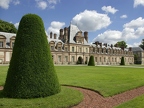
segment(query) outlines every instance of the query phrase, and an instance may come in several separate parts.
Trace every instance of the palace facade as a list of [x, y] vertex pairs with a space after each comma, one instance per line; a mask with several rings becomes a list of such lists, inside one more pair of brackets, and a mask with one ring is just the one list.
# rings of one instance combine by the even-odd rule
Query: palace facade
[[[124, 56], [125, 60], [125, 64], [130, 65], [130, 64], [134, 64], [134, 56], [132, 50], [132, 48], [122, 48], [114, 47], [113, 45], [109, 45], [106, 43], [94, 42], [96, 43], [90, 44], [88, 42], [88, 33], [87, 31], [83, 32], [80, 30], [79, 30], [77, 26], [71, 24], [69, 27], [65, 27], [64, 29], [60, 29], [59, 37], [57, 34], [51, 32], [50, 35], [49, 37], [48, 35], [48, 40], [50, 47], [53, 60], [54, 64], [76, 64], [79, 58], [80, 60], [81, 58], [81, 63], [85, 65], [88, 61], [90, 56], [93, 55], [95, 60], [95, 64], [98, 65], [119, 65], [121, 61], [121, 57]], [[6, 64], [4, 63], [9, 63], [11, 58], [12, 53], [12, 49], [13, 47], [16, 34], [0, 32], [0, 63]]]

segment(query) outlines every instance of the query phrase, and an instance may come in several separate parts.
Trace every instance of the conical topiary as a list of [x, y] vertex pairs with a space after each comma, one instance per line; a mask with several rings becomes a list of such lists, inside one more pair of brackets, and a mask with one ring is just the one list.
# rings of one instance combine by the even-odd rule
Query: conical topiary
[[95, 66], [94, 57], [95, 56], [90, 56], [88, 64], [88, 66]]
[[125, 65], [124, 56], [123, 58], [122, 56], [120, 65]]
[[27, 14], [22, 17], [22, 18], [20, 22], [14, 45], [13, 52], [8, 71], [6, 81], [5, 83], [3, 92], [6, 97], [15, 98], [32, 98], [49, 96], [57, 93], [60, 92], [60, 86], [58, 80], [53, 63], [51, 54], [47, 39], [47, 37], [45, 33], [44, 25], [42, 20], [38, 15], [32, 14]]

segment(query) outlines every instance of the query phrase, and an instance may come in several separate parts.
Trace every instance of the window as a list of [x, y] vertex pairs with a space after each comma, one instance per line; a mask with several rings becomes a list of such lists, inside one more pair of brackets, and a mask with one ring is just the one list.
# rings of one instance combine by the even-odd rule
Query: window
[[68, 62], [68, 56], [65, 56], [65, 62]]
[[58, 51], [61, 51], [61, 47], [58, 47]]
[[0, 48], [3, 48], [3, 41], [0, 41]]
[[102, 48], [102, 54], [104, 52]]
[[65, 51], [68, 51], [68, 49], [69, 48], [65, 47]]
[[104, 56], [104, 62], [106, 62], [106, 58]]
[[54, 46], [51, 46], [51, 50], [54, 50]]
[[101, 61], [101, 56], [100, 58], [100, 63]]
[[74, 62], [74, 56], [72, 56], [72, 62]]
[[12, 49], [14, 46], [14, 42], [12, 42]]
[[61, 56], [58, 56], [58, 62], [61, 62]]
[[99, 47], [97, 50], [97, 53], [99, 53]]
[[95, 57], [95, 62], [97, 62], [97, 57]]
[[74, 52], [74, 47], [72, 47], [72, 52]]
[[80, 47], [79, 52], [82, 52], [82, 48], [81, 49]]
[[54, 56], [52, 54], [52, 59], [54, 59]]
[[86, 48], [86, 53], [88, 53], [88, 48]]
[[88, 61], [88, 57], [84, 58], [87, 60], [85, 61]]
[[93, 48], [93, 52], [95, 52], [95, 48]]

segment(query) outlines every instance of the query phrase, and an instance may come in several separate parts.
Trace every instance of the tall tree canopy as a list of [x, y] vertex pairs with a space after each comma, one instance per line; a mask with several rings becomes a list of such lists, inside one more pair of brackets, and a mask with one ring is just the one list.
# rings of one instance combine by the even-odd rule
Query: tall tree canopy
[[140, 47], [144, 50], [144, 38], [139, 46]]
[[14, 24], [1, 20], [0, 21], [0, 31], [2, 32], [15, 33], [17, 32], [17, 30], [14, 25]]
[[126, 48], [127, 46], [126, 42], [124, 41], [120, 41], [118, 42], [114, 45], [115, 47]]

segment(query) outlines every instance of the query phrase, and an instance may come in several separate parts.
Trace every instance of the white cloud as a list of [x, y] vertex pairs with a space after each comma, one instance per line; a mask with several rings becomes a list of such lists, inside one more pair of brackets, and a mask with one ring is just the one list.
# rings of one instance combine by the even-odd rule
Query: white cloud
[[110, 18], [105, 14], [102, 14], [98, 13], [94, 10], [85, 10], [85, 11], [78, 14], [72, 19], [71, 23], [78, 26], [79, 29], [83, 31], [94, 31], [99, 30], [103, 28], [105, 28], [111, 24]]
[[127, 15], [123, 15], [121, 16], [119, 17], [123, 19], [127, 18]]
[[144, 6], [144, 0], [134, 0], [134, 8], [138, 6], [139, 5], [140, 5]]
[[19, 23], [20, 22], [18, 22], [13, 25], [18, 29]]
[[20, 1], [18, 0], [13, 0], [13, 4], [16, 5], [20, 4]]
[[47, 30], [48, 34], [51, 32], [53, 32], [53, 35], [55, 32], [58, 36], [59, 34], [59, 30], [66, 24], [64, 22], [54, 21], [52, 22], [51, 23], [51, 24], [49, 28]]
[[101, 9], [107, 13], [110, 13], [115, 14], [118, 10], [113, 7], [109, 6], [103, 6]]
[[38, 8], [42, 9], [43, 10], [47, 8], [47, 7], [51, 9], [54, 9], [56, 4], [61, 1], [59, 0], [35, 0], [37, 4]]
[[129, 28], [133, 28], [144, 27], [144, 19], [141, 17], [140, 17], [136, 19], [131, 21], [131, 22], [124, 24], [124, 28], [128, 27]]
[[0, 3], [0, 7], [4, 9], [8, 9], [9, 7], [9, 5], [12, 0], [1, 0]]
[[0, 3], [0, 7], [4, 9], [8, 9], [11, 2], [12, 3], [15, 5], [21, 4], [20, 3], [20, 1], [18, 0], [1, 0]]
[[59, 0], [47, 0], [49, 4], [58, 4], [56, 3], [61, 1]]
[[98, 35], [93, 41], [99, 41], [104, 43], [113, 44], [114, 44], [119, 41], [122, 40], [122, 32], [120, 31], [112, 30], [109, 30], [105, 31], [105, 32]]
[[47, 2], [45, 1], [40, 1], [38, 0], [37, 2], [37, 6], [43, 10], [47, 8]]
[[[108, 30], [103, 33], [99, 34], [93, 41], [98, 41], [107, 43], [114, 44], [119, 41], [122, 41], [123, 40], [127, 42], [130, 41], [134, 41], [140, 39], [143, 35], [144, 37], [144, 19], [143, 19], [140, 17], [127, 23], [123, 25], [123, 30], [121, 31], [112, 30]], [[137, 42], [133, 43], [133, 45], [128, 45], [131, 46], [138, 46], [139, 44], [140, 43]]]
[[133, 46], [137, 47], [138, 46], [142, 43], [140, 42], [136, 43], [134, 43]]

